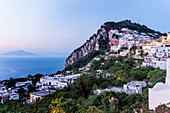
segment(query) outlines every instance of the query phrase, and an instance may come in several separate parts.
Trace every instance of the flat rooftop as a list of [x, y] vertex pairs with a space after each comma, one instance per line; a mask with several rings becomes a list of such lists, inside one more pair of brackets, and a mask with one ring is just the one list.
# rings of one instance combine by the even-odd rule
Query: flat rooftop
[[80, 76], [80, 74], [76, 74], [72, 75], [68, 75], [64, 77], [55, 77], [56, 79], [60, 78], [58, 79], [69, 79]]
[[55, 90], [52, 90], [48, 91], [42, 91], [34, 92], [30, 93], [30, 94], [38, 96], [43, 96], [41, 97], [46, 96], [50, 94], [52, 94], [56, 91]]

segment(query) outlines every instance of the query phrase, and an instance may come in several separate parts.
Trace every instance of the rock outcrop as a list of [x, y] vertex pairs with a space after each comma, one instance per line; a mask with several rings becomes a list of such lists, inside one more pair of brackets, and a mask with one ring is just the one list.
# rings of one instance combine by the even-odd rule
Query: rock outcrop
[[97, 34], [94, 34], [94, 35], [90, 37], [90, 39], [85, 42], [82, 46], [77, 49], [74, 50], [71, 54], [66, 60], [65, 67], [67, 67], [67, 66], [72, 64], [78, 60], [79, 59], [87, 55], [89, 52], [96, 51], [100, 50], [105, 44], [106, 40], [108, 39], [107, 34], [107, 32], [104, 26], [100, 26], [102, 27], [98, 30]]

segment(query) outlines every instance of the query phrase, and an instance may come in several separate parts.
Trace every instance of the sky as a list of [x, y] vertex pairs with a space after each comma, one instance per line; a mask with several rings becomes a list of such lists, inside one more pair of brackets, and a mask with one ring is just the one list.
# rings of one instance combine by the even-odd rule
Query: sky
[[167, 33], [170, 31], [169, 27], [170, 25], [170, 14], [169, 16], [170, 6], [169, 8], [170, 0], [0, 0], [0, 53], [16, 50], [23, 50], [35, 53], [61, 54], [65, 56], [69, 55], [73, 50], [80, 46], [92, 35], [99, 29], [101, 25], [108, 21], [114, 21], [116, 22], [128, 19], [132, 20], [132, 22], [136, 22], [142, 24], [144, 24], [152, 29]]

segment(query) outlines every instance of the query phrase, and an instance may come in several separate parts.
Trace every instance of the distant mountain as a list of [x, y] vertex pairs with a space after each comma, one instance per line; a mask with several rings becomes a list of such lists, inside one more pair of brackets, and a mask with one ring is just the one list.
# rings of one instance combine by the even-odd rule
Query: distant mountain
[[1, 55], [14, 56], [32, 56], [36, 54], [28, 52], [27, 52], [23, 50], [19, 50], [17, 51], [13, 51], [2, 54]]

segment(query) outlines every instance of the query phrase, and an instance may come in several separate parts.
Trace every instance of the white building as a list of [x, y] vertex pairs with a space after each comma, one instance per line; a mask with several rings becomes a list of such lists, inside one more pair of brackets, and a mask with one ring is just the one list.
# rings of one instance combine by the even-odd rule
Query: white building
[[165, 104], [170, 107], [169, 105], [170, 99], [170, 58], [167, 58], [167, 70], [166, 81], [165, 83], [159, 82], [152, 88], [149, 88], [149, 109], [155, 109], [158, 105]]
[[145, 53], [149, 53], [147, 54], [151, 53], [151, 50], [152, 46], [142, 46], [143, 52]]
[[144, 89], [147, 85], [146, 82], [142, 81], [130, 81], [132, 82], [128, 82], [128, 83], [123, 85], [123, 89], [126, 90], [134, 90], [135, 93], [142, 93], [143, 87]]
[[159, 67], [161, 69], [165, 70], [166, 68], [166, 58], [170, 57], [170, 44], [160, 44], [155, 47], [153, 46], [149, 48], [147, 48], [147, 51], [145, 47], [145, 51], [146, 51], [150, 54], [144, 58], [144, 63], [143, 61], [142, 66], [152, 66], [156, 68]]
[[110, 30], [109, 33], [109, 40], [111, 40], [112, 39], [114, 34], [117, 35], [119, 35], [119, 31], [116, 29], [114, 30]]
[[124, 56], [128, 55], [130, 51], [128, 50], [124, 50], [120, 52], [120, 56]]
[[127, 94], [142, 93], [143, 88], [144, 88], [148, 85], [143, 81], [132, 81], [128, 83], [123, 85], [123, 88], [115, 87], [110, 87], [102, 90], [100, 89], [95, 90], [94, 93], [99, 94], [105, 91], [111, 91], [118, 92], [122, 93], [123, 92]]
[[170, 44], [160, 44], [159, 46], [158, 44], [156, 48], [155, 46], [154, 52], [156, 53], [156, 57], [160, 58], [165, 57], [170, 57]]
[[74, 75], [66, 75], [68, 76], [60, 75], [54, 75], [54, 77], [45, 76], [41, 78], [40, 77], [40, 82], [39, 82], [35, 85], [37, 86], [41, 89], [51, 88], [52, 87], [57, 89], [62, 88], [68, 85], [73, 83], [73, 82], [77, 80], [77, 79], [80, 75], [81, 74], [76, 74]]
[[142, 50], [143, 49], [136, 49], [136, 55], [139, 56], [141, 54]]
[[4, 84], [0, 84], [0, 93], [7, 92], [6, 86]]
[[118, 46], [111, 46], [110, 49], [111, 52], [116, 52], [121, 48]]
[[27, 85], [27, 86], [32, 84], [32, 81], [27, 81], [23, 82], [16, 82], [15, 86], [17, 87]]
[[4, 103], [4, 101], [9, 100], [15, 100], [19, 99], [19, 94], [17, 93], [13, 93], [8, 92], [4, 93], [0, 93], [1, 101], [1, 103]]
[[110, 87], [103, 90], [99, 89], [97, 89], [93, 92], [96, 94], [99, 94], [105, 91], [110, 91], [118, 92], [122, 93], [120, 92], [125, 92], [126, 94], [126, 90], [122, 89], [123, 88], [114, 87]]
[[49, 91], [45, 90], [47, 91], [42, 91], [34, 92], [30, 93], [30, 101], [31, 103], [36, 101], [37, 99], [41, 99], [46, 98], [44, 97], [50, 94], [52, 94], [56, 91], [54, 90], [47, 90]]
[[151, 66], [157, 68], [159, 67], [160, 69], [165, 70], [166, 68], [166, 58], [159, 58], [151, 56], [148, 56], [144, 57], [144, 62], [142, 62], [142, 66]]

